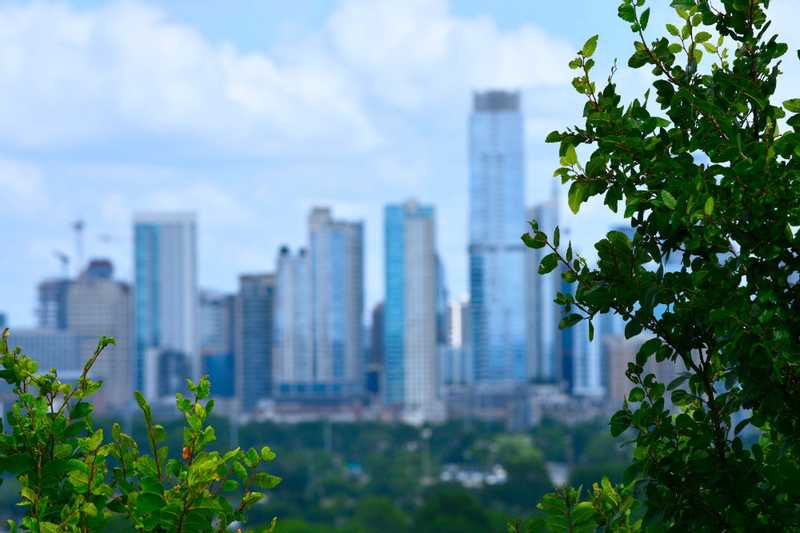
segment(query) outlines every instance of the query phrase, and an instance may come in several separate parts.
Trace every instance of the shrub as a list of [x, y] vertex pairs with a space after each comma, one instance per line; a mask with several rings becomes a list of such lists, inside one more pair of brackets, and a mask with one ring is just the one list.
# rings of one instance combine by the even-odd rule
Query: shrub
[[19, 348], [9, 349], [6, 329], [0, 341], [0, 377], [10, 385], [15, 399], [8, 414], [8, 431], [0, 432], [0, 469], [15, 476], [20, 484], [20, 505], [25, 507], [25, 514], [19, 523], [8, 521], [12, 533], [19, 528], [38, 533], [101, 531], [109, 520], [122, 518], [135, 530], [141, 532], [223, 532], [244, 520], [248, 509], [265, 497], [254, 489], [272, 489], [281, 479], [264, 471], [262, 464], [274, 460], [275, 454], [266, 446], [260, 451], [235, 449], [223, 454], [206, 449], [215, 439], [214, 428], [206, 423], [215, 403], [209, 399], [210, 383], [206, 376], [197, 383], [187, 382], [193, 398], [176, 395], [177, 408], [185, 416], [182, 450], [173, 456], [162, 443], [166, 437], [164, 428], [154, 422], [151, 408], [139, 392], [134, 395], [145, 419], [148, 438], [147, 449], [143, 449], [115, 423], [108, 440], [102, 429], [95, 429], [92, 422], [93, 407], [89, 398], [100, 389], [102, 383], [89, 378], [90, 370], [106, 347], [115, 343], [113, 338], [101, 338], [94, 353], [85, 364], [76, 385], [62, 382], [54, 369], [38, 374], [36, 363]]

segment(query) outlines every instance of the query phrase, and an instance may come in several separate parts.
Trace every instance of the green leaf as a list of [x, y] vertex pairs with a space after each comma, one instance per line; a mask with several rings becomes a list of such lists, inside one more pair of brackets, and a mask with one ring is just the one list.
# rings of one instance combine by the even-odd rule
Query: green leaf
[[591, 57], [593, 54], [595, 52], [599, 36], [596, 34], [587, 40], [583, 46], [581, 52], [582, 55], [586, 57]]
[[680, 36], [680, 30], [673, 24], [666, 24], [666, 28], [670, 34], [677, 37]]
[[704, 207], [704, 211], [705, 215], [709, 216], [713, 213], [714, 207], [714, 198], [711, 196], [709, 196], [706, 201]]
[[560, 231], [558, 226], [556, 226], [554, 230], [553, 237], [553, 246], [557, 248], [559, 247], [560, 243]]
[[712, 37], [710, 33], [701, 31], [702, 32], [698, 32], [695, 36], [695, 42], [700, 43], [702, 43], [710, 40], [711, 38]]
[[566, 149], [565, 154], [560, 159], [560, 164], [563, 166], [571, 166], [577, 164], [578, 161], [575, 147], [572, 145], [568, 145]]
[[638, 387], [634, 387], [630, 392], [628, 398], [630, 402], [640, 402], [645, 399], [645, 394], [642, 388]]
[[143, 492], [138, 495], [136, 502], [136, 509], [142, 513], [152, 513], [162, 508], [165, 504], [163, 497], [161, 495], [149, 492]]
[[646, 8], [642, 13], [639, 20], [639, 23], [642, 30], [645, 30], [648, 24], [650, 15], [650, 8]]
[[585, 191], [585, 186], [583, 183], [575, 181], [570, 187], [568, 194], [568, 204], [571, 210], [575, 214], [577, 214], [580, 208], [580, 206], [585, 199], [584, 195]]
[[677, 202], [673, 195], [665, 189], [661, 191], [661, 197], [663, 202], [665, 206], [672, 210], [676, 209]]
[[554, 253], [550, 253], [542, 258], [538, 270], [539, 274], [546, 274], [554, 270], [557, 265], [558, 261], [557, 255]]
[[561, 319], [559, 323], [559, 329], [566, 329], [574, 325], [584, 319], [582, 315], [575, 313], [571, 313]]
[[524, 233], [521, 237], [522, 240], [527, 247], [534, 249], [538, 249], [542, 248], [546, 245], [546, 241], [537, 239], [533, 236], [528, 233]]
[[624, 410], [620, 410], [613, 415], [610, 420], [610, 430], [613, 437], [616, 437], [622, 434], [630, 425], [632, 420], [630, 412]]
[[796, 98], [794, 99], [790, 99], [783, 102], [783, 107], [789, 111], [793, 113], [800, 113], [800, 98]]

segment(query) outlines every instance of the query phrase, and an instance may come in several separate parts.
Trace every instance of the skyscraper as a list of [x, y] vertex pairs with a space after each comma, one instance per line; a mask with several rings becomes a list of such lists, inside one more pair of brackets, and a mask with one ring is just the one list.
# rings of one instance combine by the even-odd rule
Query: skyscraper
[[309, 248], [311, 300], [312, 355], [315, 393], [335, 397], [353, 396], [363, 392], [363, 308], [364, 302], [363, 223], [334, 220], [329, 208], [314, 208], [309, 215]]
[[385, 360], [385, 348], [384, 335], [385, 331], [384, 318], [384, 303], [380, 302], [374, 306], [371, 316], [370, 343], [369, 357], [367, 362], [366, 377], [366, 393], [376, 396], [382, 393], [384, 376]]
[[63, 330], [67, 328], [67, 300], [69, 287], [71, 283], [71, 279], [61, 278], [53, 278], [41, 282], [38, 286], [38, 305], [36, 310], [39, 328], [55, 330]]
[[[547, 250], [543, 249], [525, 250], [526, 278], [526, 289], [527, 351], [530, 376], [538, 381], [557, 382], [561, 381], [561, 367], [558, 328], [561, 313], [558, 305], [554, 301], [560, 287], [560, 277], [557, 272], [546, 275], [538, 275], [538, 267]], [[539, 229], [552, 238], [553, 232], [558, 223], [558, 198], [554, 192], [549, 200], [530, 209], [528, 213], [528, 219], [535, 219], [539, 225]]]
[[235, 328], [236, 296], [232, 294], [224, 294], [203, 289], [199, 292], [198, 309], [198, 327], [199, 351], [202, 362], [203, 373], [208, 375], [212, 383], [211, 394], [218, 397], [229, 397], [233, 395], [234, 383], [234, 350]]
[[146, 384], [145, 376], [159, 377], [155, 368], [147, 369], [147, 361], [157, 361], [162, 352], [179, 352], [188, 360], [185, 364], [166, 365], [172, 369], [190, 368], [188, 376], [180, 376], [198, 378], [201, 368], [196, 342], [197, 278], [196, 223], [194, 213], [162, 212], [158, 213], [141, 213], [134, 216], [135, 327], [136, 331], [136, 387], [155, 393], [163, 388]]
[[240, 275], [236, 314], [236, 325], [237, 329], [235, 355], [235, 391], [243, 412], [249, 412], [256, 408], [259, 402], [269, 397], [272, 390], [272, 367], [275, 278], [273, 274]]
[[92, 369], [92, 378], [104, 380], [104, 385], [99, 394], [99, 406], [111, 409], [121, 409], [129, 405], [133, 397], [133, 340], [132, 336], [133, 318], [132, 291], [128, 284], [113, 280], [113, 266], [109, 260], [92, 260], [85, 272], [69, 286], [67, 301], [67, 320], [70, 332], [77, 336], [79, 352], [83, 358], [88, 358], [93, 352], [101, 336], [113, 336], [117, 344], [107, 347]]
[[437, 391], [439, 362], [437, 336], [437, 287], [441, 275], [437, 267], [434, 213], [433, 207], [409, 201], [401, 205], [390, 205], [385, 208], [385, 279], [386, 287], [384, 329], [386, 386], [385, 397], [386, 404], [402, 406], [405, 415], [410, 418], [425, 420], [437, 417]]
[[313, 394], [315, 383], [315, 369], [312, 353], [311, 307], [309, 258], [305, 249], [301, 249], [293, 255], [287, 246], [280, 249], [277, 263], [274, 330], [274, 353], [273, 358], [275, 394], [280, 397], [309, 397]]
[[573, 336], [573, 395], [584, 396], [599, 398], [606, 394], [606, 384], [604, 380], [604, 368], [607, 363], [603, 360], [607, 353], [603, 346], [601, 339], [596, 337], [590, 342], [588, 338], [589, 328], [587, 320], [583, 320], [568, 330]]
[[527, 380], [524, 251], [520, 236], [525, 230], [523, 124], [519, 92], [489, 91], [474, 94], [474, 105], [469, 124], [469, 274], [473, 356], [476, 381], [493, 384], [512, 384]]

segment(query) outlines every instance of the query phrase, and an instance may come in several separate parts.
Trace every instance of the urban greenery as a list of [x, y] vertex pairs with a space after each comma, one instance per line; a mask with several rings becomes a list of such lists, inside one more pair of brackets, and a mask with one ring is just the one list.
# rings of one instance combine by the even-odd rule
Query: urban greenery
[[[185, 419], [179, 453], [170, 455], [170, 448], [163, 445], [167, 436], [164, 426], [154, 423], [151, 408], [139, 392], [134, 396], [144, 416], [147, 448], [142, 448], [114, 422], [110, 429], [111, 439], [106, 438], [108, 431], [94, 426], [92, 419], [93, 406], [88, 400], [102, 385], [88, 377], [92, 367], [106, 347], [115, 343], [113, 338], [101, 338], [96, 351], [86, 363], [76, 384], [71, 385], [60, 380], [55, 370], [37, 374], [36, 362], [23, 354], [20, 348], [9, 349], [7, 328], [0, 339], [0, 377], [12, 387], [15, 398], [7, 417], [9, 429], [0, 433], [0, 471], [15, 476], [18, 504], [26, 510], [20, 520], [8, 519], [8, 526], [13, 533], [19, 529], [35, 533], [80, 532], [127, 529], [139, 532], [225, 532], [231, 525], [243, 523], [246, 513], [265, 496], [254, 488], [272, 489], [281, 479], [264, 471], [261, 465], [274, 459], [276, 454], [269, 448], [242, 450], [238, 448], [224, 453], [206, 450], [216, 439], [214, 428], [206, 424], [214, 404], [208, 399], [211, 384], [205, 376], [197, 383], [187, 383], [194, 399], [177, 395], [177, 407]], [[273, 520], [264, 530], [273, 532], [275, 524]]]
[[[625, 233], [613, 231], [595, 245], [598, 259], [594, 267], [561, 242], [558, 229], [548, 236], [532, 221], [532, 233], [522, 236], [529, 248], [549, 248], [538, 269], [543, 275], [557, 269], [574, 290], [556, 298], [564, 312], [562, 328], [589, 321], [604, 313], [617, 313], [626, 320], [625, 336], [650, 335], [626, 373], [635, 386], [620, 410], [609, 420], [612, 435], [629, 434], [634, 446], [633, 463], [619, 488], [605, 482], [588, 491], [590, 499], [581, 501], [581, 489], [566, 489], [545, 497], [539, 506], [546, 515], [526, 525], [530, 531], [800, 531], [800, 284], [800, 141], [800, 99], [774, 101], [780, 68], [789, 48], [772, 33], [767, 15], [769, 0], [672, 0], [677, 22], [666, 26], [666, 36], [652, 27], [645, 0], [624, 0], [619, 6], [619, 17], [629, 24], [636, 39], [628, 67], [649, 69], [653, 82], [643, 97], [624, 104], [612, 76], [600, 91], [591, 76], [598, 37], [590, 38], [569, 66], [578, 72], [572, 84], [586, 99], [583, 124], [550, 134], [546, 141], [560, 143], [561, 165], [554, 174], [569, 185], [569, 206], [574, 213], [588, 200], [599, 195], [609, 210], [622, 213], [636, 233], [632, 241]], [[644, 369], [650, 359], [676, 364], [686, 370], [672, 383], [660, 383]], [[740, 435], [749, 426], [758, 431], [758, 442], [747, 444]]]

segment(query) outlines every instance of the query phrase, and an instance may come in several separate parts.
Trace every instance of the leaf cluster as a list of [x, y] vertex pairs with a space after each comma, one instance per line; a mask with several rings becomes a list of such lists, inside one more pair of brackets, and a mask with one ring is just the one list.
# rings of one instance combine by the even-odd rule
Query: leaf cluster
[[224, 454], [206, 449], [215, 439], [214, 427], [206, 424], [215, 404], [209, 399], [210, 383], [206, 376], [197, 383], [187, 380], [192, 399], [177, 394], [177, 409], [184, 415], [183, 448], [179, 455], [172, 456], [164, 443], [167, 431], [154, 421], [151, 408], [139, 392], [134, 395], [146, 422], [148, 445], [144, 450], [114, 422], [109, 441], [102, 429], [93, 426], [91, 396], [103, 385], [89, 377], [92, 367], [107, 346], [114, 344], [114, 338], [103, 337], [74, 385], [61, 381], [55, 369], [39, 374], [36, 363], [19, 348], [9, 349], [5, 329], [0, 345], [0, 377], [11, 385], [15, 400], [8, 414], [8, 429], [0, 433], [0, 471], [15, 475], [21, 486], [19, 504], [27, 509], [19, 523], [9, 519], [8, 524], [12, 532], [20, 530], [40, 533], [101, 531], [112, 516], [123, 517], [136, 532], [226, 532], [230, 526], [244, 522], [247, 510], [265, 498], [263, 491], [277, 486], [281, 479], [264, 471], [263, 465], [276, 457], [269, 447], [244, 451], [238, 448]]

